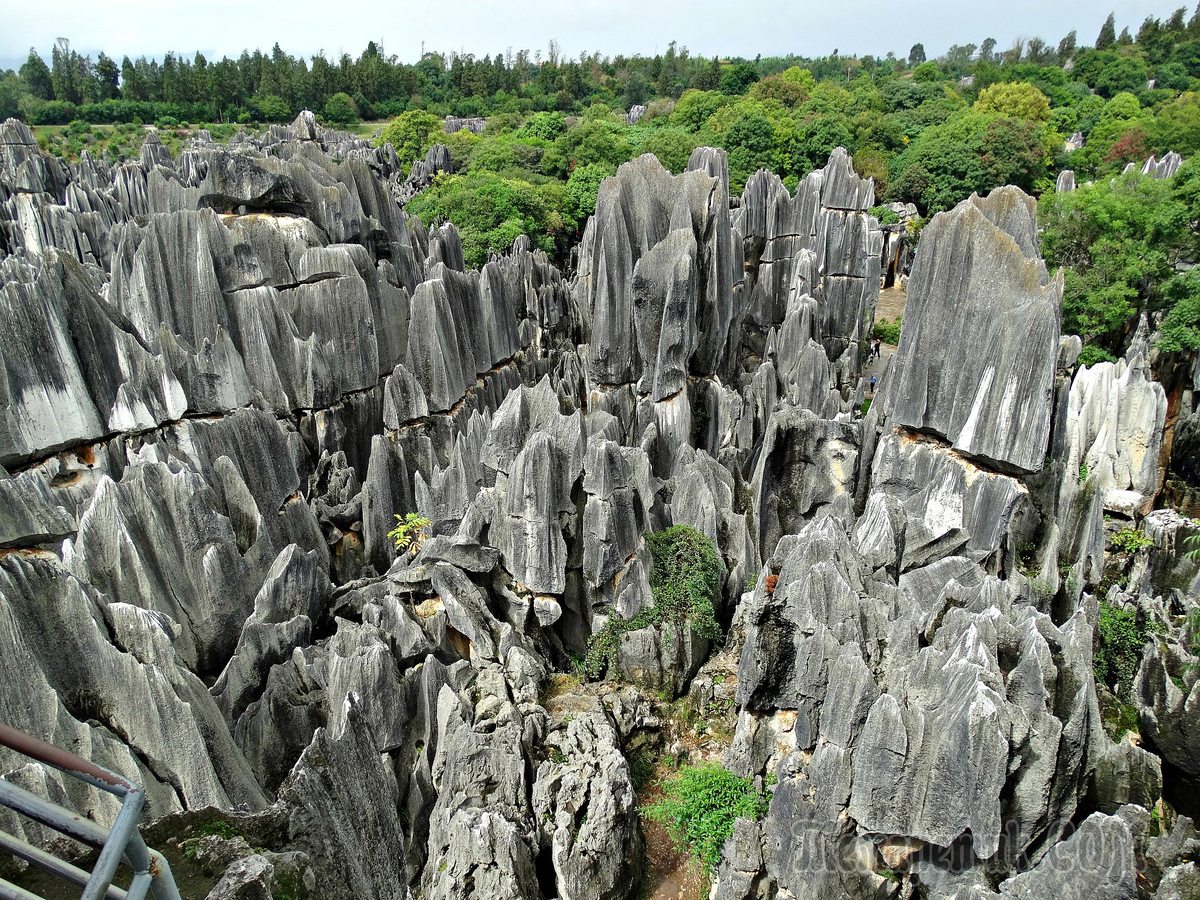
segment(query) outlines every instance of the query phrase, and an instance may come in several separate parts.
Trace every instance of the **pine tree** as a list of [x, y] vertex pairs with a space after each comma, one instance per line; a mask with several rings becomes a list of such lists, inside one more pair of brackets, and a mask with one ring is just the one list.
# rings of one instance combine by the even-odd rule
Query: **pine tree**
[[50, 69], [34, 48], [30, 48], [28, 60], [20, 67], [20, 76], [33, 96], [43, 100], [50, 100], [54, 98], [54, 91]]
[[1100, 50], [1106, 50], [1111, 48], [1115, 42], [1116, 37], [1115, 26], [1115, 15], [1111, 12], [1104, 24], [1096, 41], [1095, 45], [1095, 49]]
[[914, 67], [926, 61], [926, 53], [922, 43], [916, 43], [910, 50], [908, 60], [910, 66]]
[[1122, 30], [1118, 36], [1116, 43], [1122, 46], [1129, 46], [1133, 44], [1134, 40], [1129, 31], [1128, 25], [1122, 29]]
[[1058, 46], [1058, 63], [1061, 67], [1074, 56], [1077, 45], [1077, 32], [1073, 29], [1068, 35], [1061, 40]]
[[1188, 38], [1193, 39], [1200, 38], [1200, 2], [1198, 2], [1197, 7], [1191, 18], [1187, 23], [1186, 34]]

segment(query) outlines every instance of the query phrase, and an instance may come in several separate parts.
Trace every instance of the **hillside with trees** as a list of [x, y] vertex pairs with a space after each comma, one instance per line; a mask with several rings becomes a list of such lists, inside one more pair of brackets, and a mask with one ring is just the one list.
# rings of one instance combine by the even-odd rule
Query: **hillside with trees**
[[[736, 195], [759, 167], [777, 173], [790, 190], [840, 145], [851, 152], [856, 171], [874, 179], [878, 204], [914, 204], [920, 216], [910, 228], [915, 240], [923, 221], [974, 193], [1011, 183], [1035, 195], [1050, 196], [1057, 173], [1071, 168], [1083, 189], [1067, 201], [1042, 201], [1049, 263], [1067, 267], [1066, 324], [1085, 339], [1088, 360], [1118, 355], [1141, 310], [1184, 309], [1174, 333], [1183, 347], [1197, 346], [1195, 278], [1175, 270], [1195, 257], [1190, 170], [1171, 184], [1134, 179], [1108, 183], [1128, 165], [1175, 150], [1186, 158], [1200, 149], [1200, 10], [1148, 18], [1133, 32], [1109, 15], [1089, 47], [1076, 30], [1055, 42], [1032, 37], [1002, 50], [994, 38], [954, 46], [934, 60], [919, 42], [904, 56], [759, 57], [753, 60], [696, 57], [674, 43], [655, 57], [566, 56], [554, 42], [545, 50], [476, 55], [427, 53], [416, 63], [402, 62], [372, 41], [358, 58], [294, 57], [279, 47], [214, 61], [170, 53], [157, 59], [81, 55], [59, 41], [48, 64], [34, 49], [19, 70], [0, 74], [0, 117], [16, 116], [37, 127], [43, 150], [73, 160], [86, 148], [116, 161], [137, 156], [142, 125], [154, 124], [172, 152], [204, 122], [216, 138], [289, 120], [306, 107], [331, 126], [356, 129], [391, 143], [406, 167], [439, 141], [448, 146], [454, 167], [408, 207], [424, 221], [453, 221], [462, 233], [467, 264], [479, 266], [523, 232], [556, 259], [564, 261], [592, 210], [600, 181], [640, 153], [652, 153], [672, 172], [682, 171], [694, 147], [712, 145], [728, 151], [731, 188]], [[482, 128], [445, 134], [446, 117], [486, 119]]]

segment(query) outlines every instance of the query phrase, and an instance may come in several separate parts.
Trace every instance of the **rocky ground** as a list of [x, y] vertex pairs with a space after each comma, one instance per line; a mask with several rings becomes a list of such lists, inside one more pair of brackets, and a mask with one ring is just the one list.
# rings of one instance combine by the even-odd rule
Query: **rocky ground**
[[[731, 204], [724, 151], [701, 147], [680, 176], [644, 155], [607, 180], [567, 274], [522, 239], [479, 271], [466, 270], [456, 229], [410, 220], [402, 206], [450, 162], [441, 146], [404, 174], [391, 150], [321, 127], [309, 116], [223, 147], [201, 134], [174, 159], [151, 136], [137, 161], [113, 168], [86, 155], [70, 166], [40, 154], [25, 126], [9, 120], [0, 136], [0, 718], [145, 784], [151, 837], [219, 879], [209, 897], [612, 898], [709, 894], [710, 878], [681, 863], [642, 817], [654, 762], [717, 760], [771, 795], [764, 817], [738, 820], [711, 880], [712, 897], [1196, 897], [1196, 835], [1186, 786], [1200, 775], [1196, 609], [1200, 567], [1183, 553], [1200, 508], [1155, 508], [1166, 480], [1191, 488], [1200, 362], [1156, 353], [1153, 321], [1144, 321], [1121, 362], [1080, 367], [1078, 339], [1061, 336], [1061, 283], [1038, 258], [1035, 202], [1013, 187], [970, 199], [926, 225], [906, 289], [900, 345], [866, 367], [870, 326], [899, 294], [879, 294], [884, 258], [900, 258], [904, 236], [872, 218], [874, 190], [840, 149], [792, 193], [765, 171]], [[681, 619], [654, 579], [653, 535], [685, 524], [715, 545], [714, 631]], [[110, 823], [113, 799], [0, 750], [0, 777]], [[428, 520], [414, 553], [398, 552], [388, 532], [408, 512]], [[0, 828], [38, 843], [50, 838], [42, 828], [0, 809]]]

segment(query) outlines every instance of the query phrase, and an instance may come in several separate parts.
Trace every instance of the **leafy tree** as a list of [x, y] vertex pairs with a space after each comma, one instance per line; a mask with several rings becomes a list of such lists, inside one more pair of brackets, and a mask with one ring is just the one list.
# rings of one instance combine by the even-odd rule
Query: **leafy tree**
[[1109, 49], [1114, 45], [1116, 37], [1115, 26], [1115, 15], [1111, 12], [1105, 21], [1095, 42], [1095, 49], [1101, 51]]
[[974, 192], [984, 193], [998, 186], [1012, 183], [1031, 191], [1037, 179], [1046, 175], [1045, 151], [1040, 142], [1042, 133], [1039, 125], [990, 113], [968, 110], [956, 114], [943, 124], [927, 128], [892, 162], [889, 199], [912, 202], [929, 214], [950, 208]]
[[930, 61], [919, 63], [913, 72], [913, 80], [919, 82], [933, 82], [939, 80], [941, 76], [940, 70], [936, 62]]
[[880, 150], [870, 147], [858, 149], [853, 155], [853, 163], [855, 170], [860, 176], [874, 178], [876, 195], [883, 196], [887, 194], [889, 185], [888, 156]]
[[641, 152], [653, 153], [665, 167], [676, 175], [686, 168], [692, 152], [699, 144], [694, 136], [682, 129], [671, 127], [656, 129], [644, 140], [639, 148]]
[[358, 109], [352, 98], [344, 92], [339, 92], [330, 97], [326, 102], [323, 110], [325, 119], [334, 124], [346, 124], [358, 121]]
[[754, 66], [746, 63], [739, 63], [725, 69], [721, 76], [720, 89], [723, 94], [730, 95], [740, 95], [746, 93], [750, 86], [761, 78]]
[[1200, 274], [1194, 269], [1171, 278], [1164, 289], [1164, 296], [1170, 308], [1160, 327], [1162, 337], [1158, 348], [1164, 352], [1200, 351]]
[[[1191, 282], [1174, 285], [1176, 261], [1185, 253], [1191, 254], [1197, 237], [1191, 230], [1193, 199], [1200, 196], [1200, 171], [1190, 160], [1172, 181], [1149, 178], [1136, 172], [1115, 178], [1104, 178], [1064, 195], [1048, 194], [1042, 198], [1039, 220], [1043, 223], [1042, 250], [1049, 265], [1065, 268], [1064, 332], [1079, 334], [1085, 343], [1117, 356], [1142, 311], [1170, 308], [1191, 296]], [[1185, 340], [1188, 306], [1172, 321], [1184, 326], [1176, 333]]]
[[286, 100], [277, 95], [269, 94], [257, 97], [251, 101], [258, 111], [260, 116], [263, 120], [274, 122], [284, 122], [292, 117], [292, 112]]
[[1122, 92], [1137, 93], [1145, 89], [1149, 77], [1145, 63], [1131, 57], [1121, 57], [1106, 65], [1096, 81], [1095, 87], [1098, 93], [1105, 98], [1111, 98]]
[[1014, 118], [1035, 121], [1046, 121], [1050, 114], [1050, 102], [1040, 90], [1031, 84], [1022, 82], [1000, 82], [985, 88], [980, 94], [975, 106], [978, 111], [996, 113]]
[[486, 264], [489, 254], [507, 252], [516, 238], [527, 234], [535, 246], [553, 253], [557, 239], [563, 235], [563, 186], [556, 183], [537, 185], [488, 173], [471, 173], [464, 175], [439, 175], [432, 186], [409, 202], [405, 210], [427, 224], [443, 221], [451, 221], [460, 230], [466, 264], [475, 268]]
[[119, 79], [120, 71], [116, 63], [104, 53], [100, 53], [95, 67], [96, 97], [98, 101], [114, 99], [119, 95]]
[[535, 138], [548, 141], [552, 141], [560, 135], [565, 129], [565, 118], [561, 113], [547, 111], [535, 113], [528, 117], [516, 134], [521, 138]]
[[747, 115], [736, 120], [722, 135], [722, 144], [729, 153], [729, 172], [732, 191], [739, 192], [751, 175], [760, 168], [771, 168], [775, 140], [774, 129], [769, 119], [762, 115]]
[[689, 90], [682, 95], [670, 116], [670, 122], [696, 132], [703, 127], [709, 118], [723, 106], [729, 105], [729, 99], [717, 91], [695, 91]]
[[914, 68], [926, 62], [926, 52], [923, 44], [918, 42], [912, 46], [908, 55], [908, 60], [909, 66]]
[[574, 168], [567, 180], [563, 210], [563, 218], [567, 225], [577, 231], [581, 231], [589, 218], [595, 211], [599, 187], [603, 180], [613, 174], [616, 170], [601, 163], [592, 163]]
[[600, 121], [586, 121], [560, 135], [542, 158], [542, 170], [544, 174], [566, 178], [575, 166], [601, 163], [613, 169], [632, 157], [632, 148], [624, 136], [625, 128], [612, 122]]
[[1178, 61], [1170, 61], [1158, 66], [1155, 73], [1155, 80], [1158, 88], [1163, 88], [1173, 91], [1184, 91], [1190, 86], [1191, 78], [1184, 64]]
[[790, 161], [779, 167], [783, 172], [801, 177], [826, 163], [832, 151], [839, 146], [853, 150], [853, 139], [844, 118], [839, 116], [815, 116], [804, 119], [797, 127], [790, 150]]
[[785, 79], [782, 75], [772, 75], [752, 85], [749, 92], [751, 97], [760, 100], [774, 100], [786, 107], [791, 108], [807, 99], [809, 92], [802, 84]]
[[391, 120], [381, 131], [379, 143], [391, 143], [402, 165], [408, 166], [416, 160], [422, 158], [427, 150], [435, 142], [434, 138], [443, 132], [442, 121], [435, 116], [423, 110], [410, 110]]
[[1077, 32], [1073, 30], [1060, 41], [1057, 49], [1058, 63], [1061, 67], [1074, 57], [1077, 45]]

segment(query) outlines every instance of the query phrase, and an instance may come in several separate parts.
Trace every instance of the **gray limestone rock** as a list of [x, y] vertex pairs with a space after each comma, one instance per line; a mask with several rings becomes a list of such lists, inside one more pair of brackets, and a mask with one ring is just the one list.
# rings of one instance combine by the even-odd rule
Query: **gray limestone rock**
[[207, 896], [207, 900], [271, 900], [274, 892], [274, 866], [261, 855], [253, 854], [231, 863], [218, 883]]
[[771, 416], [755, 470], [751, 487], [757, 532], [755, 536], [760, 555], [768, 557], [782, 536], [795, 533], [822, 507], [843, 496], [853, 495], [858, 465], [858, 430], [849, 425], [820, 418], [808, 410], [785, 406]]
[[542, 839], [548, 843], [559, 897], [565, 900], [592, 898], [619, 900], [633, 893], [640, 879], [644, 846], [635, 804], [636, 800], [627, 764], [615, 730], [601, 703], [593, 697], [566, 695], [557, 698], [548, 706], [555, 723], [545, 743], [560, 754], [539, 765], [532, 793], [534, 812], [541, 821]]
[[407, 895], [402, 866], [403, 837], [398, 816], [399, 796], [394, 772], [381, 760], [367, 720], [355, 696], [346, 697], [342, 731], [319, 729], [279, 793], [288, 813], [289, 840], [305, 848], [314, 865], [317, 893], [326, 898], [360, 898], [366, 896], [401, 900]]
[[1038, 866], [1028, 872], [1009, 878], [1000, 885], [1000, 895], [1005, 898], [1019, 898], [1023, 900], [1046, 897], [1055, 897], [1071, 900], [1087, 898], [1102, 898], [1106, 900], [1130, 900], [1136, 895], [1133, 842], [1127, 825], [1118, 818], [1096, 813], [1088, 817], [1071, 837], [1051, 850]]
[[1002, 188], [983, 200], [969, 200], [936, 217], [922, 236], [922, 245], [909, 284], [904, 329], [879, 401], [891, 423], [940, 436], [961, 453], [989, 465], [1017, 472], [1034, 472], [1042, 468], [1049, 434], [1052, 391], [1059, 343], [1062, 279], [1048, 281], [1044, 264], [1031, 253], [1037, 222], [1016, 188]]

